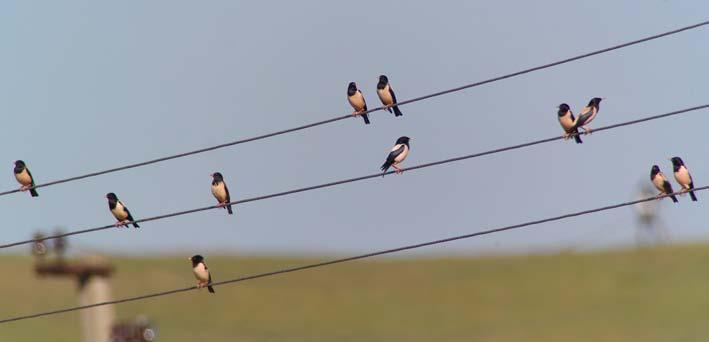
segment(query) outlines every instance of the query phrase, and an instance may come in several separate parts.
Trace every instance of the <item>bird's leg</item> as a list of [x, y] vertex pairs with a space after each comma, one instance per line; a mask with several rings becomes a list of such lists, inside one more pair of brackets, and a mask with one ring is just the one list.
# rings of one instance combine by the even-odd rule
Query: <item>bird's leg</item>
[[563, 136], [563, 139], [566, 140], [568, 140], [570, 137], [570, 133], [566, 132], [565, 133]]
[[20, 187], [20, 191], [26, 191], [31, 187], [29, 186], [23, 185]]
[[584, 126], [580, 127], [584, 130], [584, 134], [589, 135], [592, 133], [592, 129], [588, 127]]
[[391, 166], [396, 170], [396, 174], [400, 174], [404, 172], [398, 167], [399, 166], [394, 165]]
[[117, 228], [119, 228], [123, 225], [123, 221], [118, 221], [115, 223], [115, 227]]
[[362, 115], [360, 114], [364, 111], [359, 111], [355, 110], [352, 114], [353, 116]]
[[394, 105], [385, 105], [387, 104], [383, 105], [383, 110], [387, 110], [393, 106]]
[[664, 192], [660, 192], [656, 197], [657, 200], [661, 200], [662, 198], [660, 197], [666, 194]]
[[222, 208], [223, 208], [227, 205], [226, 204], [225, 202], [220, 202], [217, 206], [217, 207]]

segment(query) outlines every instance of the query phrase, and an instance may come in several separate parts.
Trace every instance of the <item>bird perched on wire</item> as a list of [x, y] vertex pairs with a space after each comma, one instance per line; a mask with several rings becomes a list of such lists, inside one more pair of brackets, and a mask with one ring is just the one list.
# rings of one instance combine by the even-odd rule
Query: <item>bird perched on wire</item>
[[197, 287], [201, 289], [206, 286], [210, 293], [215, 293], [214, 288], [210, 285], [212, 281], [210, 273], [207, 266], [204, 261], [204, 258], [200, 255], [195, 255], [188, 259], [192, 262], [192, 267], [193, 273], [195, 277], [198, 281]]
[[395, 94], [389, 83], [387, 75], [379, 75], [379, 81], [377, 85], [377, 93], [380, 99], [386, 110], [390, 113], [392, 113], [392, 108], [396, 117], [404, 115], [403, 114], [396, 105], [397, 101]]
[[[124, 226], [127, 228], [129, 223], [134, 220], [134, 219], [126, 206], [119, 200], [115, 194], [111, 192], [106, 195], [106, 197], [108, 200], [108, 205], [111, 212], [118, 221], [115, 223], [116, 227]], [[139, 228], [139, 225], [134, 222], [132, 223], [135, 228]]]
[[389, 167], [393, 167], [396, 171], [397, 174], [404, 172], [397, 166], [404, 161], [408, 154], [410, 149], [409, 145], [410, 137], [403, 136], [398, 138], [395, 144], [381, 168], [383, 172], [382, 177], [385, 175]]
[[587, 106], [582, 109], [574, 125], [575, 128], [579, 128], [583, 129], [585, 134], [590, 134], [592, 131], [587, 125], [593, 121], [597, 115], [599, 110], [599, 106], [602, 98], [594, 97], [589, 102]]
[[20, 189], [21, 191], [25, 191], [29, 190], [32, 197], [38, 197], [38, 193], [34, 188], [35, 184], [34, 180], [31, 174], [24, 161], [20, 160], [16, 160], [14, 163], [14, 174], [16, 179], [21, 186]]
[[578, 128], [575, 125], [575, 118], [568, 104], [563, 103], [558, 106], [558, 119], [561, 126], [565, 133], [563, 139], [568, 140], [572, 134], [574, 134], [574, 138], [577, 144], [583, 143], [579, 134]]
[[690, 174], [683, 161], [680, 157], [672, 157], [671, 159], [673, 166], [674, 175], [676, 180], [682, 188], [682, 192], [689, 192], [692, 201], [697, 201], [697, 198], [692, 190], [694, 187], [693, 180]]
[[347, 95], [348, 100], [350, 104], [354, 109], [353, 116], [361, 115], [363, 117], [365, 124], [370, 124], [368, 114], [361, 114], [368, 110], [367, 107], [366, 102], [361, 91], [357, 87], [355, 82], [350, 82], [348, 86]]
[[[657, 196], [668, 195], [674, 193], [674, 192], [670, 183], [661, 171], [658, 165], [653, 165], [651, 169], [650, 178], [653, 184], [660, 192]], [[678, 203], [678, 199], [675, 195], [671, 195], [670, 197], [674, 203]]]
[[233, 214], [232, 207], [230, 203], [231, 201], [229, 191], [220, 172], [216, 172], [211, 175], [213, 179], [211, 185], [211, 189], [212, 193], [219, 203], [217, 206], [227, 209], [229, 215]]

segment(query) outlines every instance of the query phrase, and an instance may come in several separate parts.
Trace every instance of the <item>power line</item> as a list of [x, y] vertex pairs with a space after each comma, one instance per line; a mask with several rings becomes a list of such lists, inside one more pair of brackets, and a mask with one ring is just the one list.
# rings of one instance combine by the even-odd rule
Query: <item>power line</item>
[[[536, 225], [609, 210], [655, 200], [659, 198], [669, 197], [664, 195], [659, 197], [652, 197], [586, 210], [575, 212], [553, 217], [512, 225], [431, 241], [389, 249], [317, 263], [293, 267], [242, 277], [211, 283], [212, 286], [216, 286], [230, 284], [287, 273], [322, 267], [357, 260], [414, 249], [490, 234]], [[190, 287], [182, 288], [133, 297], [56, 310], [27, 315], [8, 318], [0, 320], [0, 324], [16, 321], [63, 313], [101, 306], [141, 300], [184, 292], [196, 289], [196, 285]], [[701, 191], [709, 188], [709, 186], [696, 187], [693, 191]], [[684, 193], [680, 191], [669, 195], [679, 195]]]
[[[563, 139], [563, 136], [555, 136], [557, 137], [548, 138], [491, 150], [418, 165], [402, 169], [403, 171], [407, 171], [425, 168], [479, 157], [522, 148]], [[278, 197], [349, 183], [380, 177], [383, 173], [377, 173], [364, 176], [337, 181], [281, 192], [244, 199], [231, 202], [228, 204], [235, 205]], [[702, 109], [709, 108], [709, 104], [698, 106], [624, 122], [595, 129], [593, 132], [599, 132], [616, 128], [640, 123], [681, 114]], [[52, 239], [115, 228], [115, 225], [107, 225], [98, 227], [75, 231], [44, 237], [40, 239], [31, 239], [0, 245], [0, 249]], [[138, 223], [147, 222], [209, 210], [218, 208], [215, 206], [208, 206], [199, 208], [187, 210], [140, 219], [133, 221]], [[391, 174], [396, 171], [390, 171], [385, 174]]]
[[[200, 149], [118, 167], [67, 178], [57, 180], [35, 185], [35, 188], [45, 187], [74, 181], [129, 169], [140, 167], [165, 161], [180, 158], [250, 142], [320, 126], [352, 117], [351, 113], [329, 119], [283, 130], [234, 141]], [[399, 106], [483, 85], [541, 70], [604, 53], [679, 33], [708, 25], [709, 21], [703, 22], [632, 41], [554, 62], [477, 82], [395, 103]], [[18, 189], [0, 192], [0, 197], [21, 191]], [[362, 112], [362, 114], [368, 114], [385, 108], [381, 106]]]

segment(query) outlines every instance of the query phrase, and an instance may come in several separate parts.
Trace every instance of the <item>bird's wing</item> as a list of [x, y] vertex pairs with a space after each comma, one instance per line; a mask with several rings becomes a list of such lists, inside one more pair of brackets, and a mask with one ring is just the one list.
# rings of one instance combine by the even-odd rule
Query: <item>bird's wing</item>
[[[690, 184], [693, 188], [693, 180], [691, 175], [687, 169], [687, 174], [689, 178], [690, 182]], [[34, 186], [34, 181], [33, 184]]]
[[568, 111], [570, 115], [570, 119], [573, 121], [575, 121], [575, 118], [572, 111], [570, 110]]
[[122, 207], [125, 212], [126, 212], [127, 216], [127, 217], [130, 221], [134, 221], [132, 216], [129, 210], [125, 205], [125, 204], [118, 200], [118, 202]]
[[674, 192], [672, 188], [671, 183], [665, 179], [663, 183], [663, 189], [666, 194], [670, 194]]
[[366, 99], [364, 97], [361, 91], [358, 89], [357, 91], [361, 98], [362, 98], [362, 102], [364, 103], [364, 109], [366, 112], [367, 108]]
[[577, 126], [581, 126], [588, 122], [593, 116], [594, 112], [593, 107], [584, 107], [580, 113], [577, 122]]
[[26, 167], [25, 170], [30, 178], [31, 182], [31, 186], [34, 186], [35, 184], [35, 182], [31, 173], [29, 169], [29, 168]]
[[226, 187], [226, 183], [223, 182], [224, 188], [226, 195], [226, 201], [227, 203], [231, 202], [230, 197], [229, 191], [227, 185]]
[[397, 100], [394, 92], [390, 84], [389, 86], [389, 92], [392, 98], [394, 104], [398, 103], [397, 102]]
[[387, 162], [391, 162], [393, 163], [396, 157], [400, 155], [400, 154], [404, 152], [405, 146], [404, 144], [396, 144], [390, 153], [387, 158]]

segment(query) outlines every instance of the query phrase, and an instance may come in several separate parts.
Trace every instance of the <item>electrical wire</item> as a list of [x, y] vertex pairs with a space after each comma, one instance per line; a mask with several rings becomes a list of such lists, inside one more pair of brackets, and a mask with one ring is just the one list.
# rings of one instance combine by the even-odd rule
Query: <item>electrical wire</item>
[[[140, 167], [165, 161], [189, 156], [241, 144], [264, 139], [331, 123], [353, 117], [350, 113], [329, 119], [270, 133], [225, 143], [191, 151], [118, 167], [57, 180], [35, 185], [35, 189], [74, 181], [129, 169]], [[669, 31], [602, 49], [579, 55], [558, 61], [477, 82], [399, 102], [395, 104], [399, 106], [483, 85], [541, 70], [578, 60], [612, 51], [686, 31], [702, 27], [709, 24], [709, 20], [703, 22]], [[0, 192], [0, 196], [21, 192], [18, 188], [9, 191]], [[385, 109], [381, 106], [360, 113], [366, 114]]]
[[[681, 191], [657, 197], [652, 197], [575, 212], [553, 217], [476, 232], [452, 237], [389, 249], [343, 258], [305, 265], [292, 267], [269, 272], [256, 274], [212, 283], [209, 285], [216, 286], [237, 283], [255, 279], [332, 265], [352, 261], [405, 251], [485, 235], [561, 220], [619, 208], [659, 199], [673, 195], [679, 195], [685, 193]], [[141, 300], [195, 290], [196, 286], [182, 288], [138, 296], [61, 309], [26, 315], [13, 317], [0, 320], [0, 324], [16, 321], [86, 309], [95, 307]], [[692, 190], [698, 192], [709, 188], [709, 186], [702, 186]]]
[[[410, 171], [479, 157], [522, 148], [563, 139], [563, 136], [555, 136], [557, 137], [548, 138], [491, 150], [413, 166], [406, 168], [402, 168], [403, 171]], [[329, 187], [375, 178], [388, 174], [394, 173], [396, 171], [390, 171], [386, 173], [379, 173], [337, 181], [281, 192], [234, 201], [227, 204], [235, 205], [278, 197]], [[681, 114], [698, 110], [709, 108], [709, 104], [697, 106], [642, 118], [602, 127], [593, 130], [593, 132], [600, 132], [608, 130]], [[114, 225], [106, 225], [98, 227], [80, 230], [44, 237], [40, 239], [31, 239], [0, 245], [0, 249], [47, 240], [109, 229], [117, 227]], [[203, 207], [166, 214], [136, 220], [131, 222], [140, 223], [152, 221], [204, 211], [219, 208], [216, 206]]]

